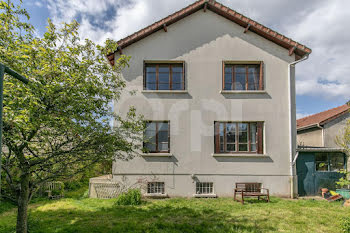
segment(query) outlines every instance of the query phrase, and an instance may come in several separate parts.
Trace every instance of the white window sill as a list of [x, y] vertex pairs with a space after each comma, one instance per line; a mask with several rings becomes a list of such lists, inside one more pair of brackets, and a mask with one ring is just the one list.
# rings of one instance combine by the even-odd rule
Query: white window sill
[[148, 157], [169, 157], [174, 156], [170, 153], [142, 153], [141, 156]]
[[222, 153], [213, 153], [212, 156], [215, 157], [250, 157], [261, 158], [265, 158], [269, 157], [268, 155], [264, 154], [248, 154], [250, 153], [244, 154], [238, 154]]
[[143, 195], [145, 196], [143, 197], [156, 198], [166, 198], [168, 197], [167, 193], [162, 194], [160, 193], [147, 193]]
[[223, 94], [267, 94], [267, 91], [263, 90], [255, 90], [257, 91], [251, 90], [246, 91], [242, 90], [221, 90], [220, 93]]
[[218, 196], [215, 194], [193, 194], [193, 197], [198, 198], [215, 198]]
[[186, 94], [189, 92], [186, 90], [142, 90], [142, 93], [147, 93], [162, 94]]

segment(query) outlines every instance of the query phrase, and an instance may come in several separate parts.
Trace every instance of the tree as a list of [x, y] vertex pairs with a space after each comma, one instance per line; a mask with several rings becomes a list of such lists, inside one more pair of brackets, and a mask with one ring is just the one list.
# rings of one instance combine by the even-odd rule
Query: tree
[[[348, 119], [346, 123], [346, 125], [343, 131], [342, 130], [342, 134], [337, 136], [336, 139], [336, 143], [342, 148], [348, 152], [346, 153], [350, 153], [350, 119]], [[349, 100], [346, 104], [350, 106], [350, 102]]]
[[[35, 36], [34, 29], [31, 25], [20, 20], [23, 16], [29, 19], [28, 13], [8, 0], [0, 2], [0, 61], [30, 79], [30, 83], [25, 85], [15, 79], [5, 76], [4, 82], [3, 167], [9, 192], [7, 196], [15, 200], [18, 206], [17, 227], [17, 232], [27, 232], [27, 208], [32, 196], [39, 187], [46, 182], [69, 177], [86, 169], [99, 161], [118, 159], [128, 159], [136, 153], [139, 149], [140, 132], [143, 128], [142, 118], [137, 116], [134, 109], [130, 109], [129, 113], [123, 118], [113, 114], [111, 102], [118, 100], [122, 89], [125, 85], [120, 76], [120, 71], [127, 66], [129, 57], [121, 56], [112, 68], [106, 60], [106, 54], [116, 49], [116, 43], [111, 40], [107, 40], [104, 46], [97, 45], [87, 39], [82, 41], [79, 37], [78, 30], [78, 23], [63, 24], [59, 29], [48, 19], [47, 32], [41, 37]], [[118, 119], [118, 126], [110, 127], [111, 118]]]
[[[339, 146], [345, 150], [348, 155], [350, 154], [350, 119], [348, 119], [346, 123], [345, 127], [341, 134], [336, 137], [336, 142], [338, 145]], [[345, 170], [341, 170], [340, 173], [344, 175], [337, 183], [339, 186], [343, 188], [343, 187], [348, 186], [349, 188], [350, 182], [350, 172]], [[349, 100], [346, 104], [350, 106], [350, 101]]]

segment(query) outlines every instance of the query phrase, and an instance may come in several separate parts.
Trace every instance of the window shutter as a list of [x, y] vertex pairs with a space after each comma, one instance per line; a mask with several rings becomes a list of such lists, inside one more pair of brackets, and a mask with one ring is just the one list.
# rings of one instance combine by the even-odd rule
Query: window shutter
[[257, 122], [257, 141], [258, 145], [256, 146], [258, 146], [257, 151], [258, 154], [263, 154], [263, 122]]
[[185, 71], [186, 67], [186, 64], [184, 60], [182, 64], [183, 66], [183, 78], [182, 76], [183, 80], [182, 79], [183, 83], [183, 90], [186, 90], [187, 86], [186, 88], [186, 82], [187, 78], [185, 77], [186, 75], [186, 69]]
[[260, 67], [259, 82], [259, 90], [264, 90], [264, 63], [262, 60], [260, 63]]
[[219, 153], [220, 151], [220, 145], [219, 138], [220, 140], [219, 133], [220, 135], [219, 130], [219, 124], [220, 124], [219, 122], [215, 122], [214, 129], [214, 133], [215, 147], [214, 149], [215, 153]]
[[146, 90], [146, 65], [144, 60], [143, 63], [143, 89]]
[[225, 90], [225, 85], [224, 87], [225, 83], [225, 63], [226, 62], [222, 61], [222, 90]]

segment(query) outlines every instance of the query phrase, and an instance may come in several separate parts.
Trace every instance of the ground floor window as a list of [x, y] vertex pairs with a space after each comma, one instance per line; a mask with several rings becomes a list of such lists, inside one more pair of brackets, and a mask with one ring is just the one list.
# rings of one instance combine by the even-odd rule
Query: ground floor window
[[215, 122], [215, 153], [254, 153], [263, 154], [263, 122]]
[[316, 153], [315, 156], [315, 161], [316, 171], [325, 172], [337, 172], [344, 168], [345, 166], [345, 159], [344, 154], [340, 153]]
[[152, 194], [163, 194], [165, 193], [164, 182], [148, 182], [147, 185], [147, 193]]
[[213, 194], [213, 183], [211, 182], [196, 182], [196, 194]]
[[169, 153], [170, 151], [170, 126], [169, 121], [150, 121], [146, 122], [146, 128], [144, 134], [144, 142], [143, 146], [145, 152], [156, 153]]

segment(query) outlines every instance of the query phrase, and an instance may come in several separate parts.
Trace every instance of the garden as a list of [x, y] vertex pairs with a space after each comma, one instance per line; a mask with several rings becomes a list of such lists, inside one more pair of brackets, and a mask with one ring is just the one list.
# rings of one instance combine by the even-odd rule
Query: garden
[[[127, 194], [121, 196], [117, 199], [104, 200], [87, 198], [87, 192], [84, 188], [80, 191], [68, 192], [64, 198], [58, 200], [36, 199], [29, 206], [29, 216], [28, 229], [30, 233], [49, 232], [148, 232], [283, 232], [350, 232], [350, 208], [343, 207], [341, 201], [331, 202], [324, 200], [295, 200], [272, 197], [270, 203], [262, 202], [253, 199], [249, 200], [243, 205], [238, 202], [234, 202], [232, 198], [198, 199], [174, 198], [157, 200], [149, 199], [140, 199], [138, 192], [134, 190]], [[0, 210], [0, 233], [14, 232], [16, 225], [16, 207], [8, 203], [1, 203]]]

